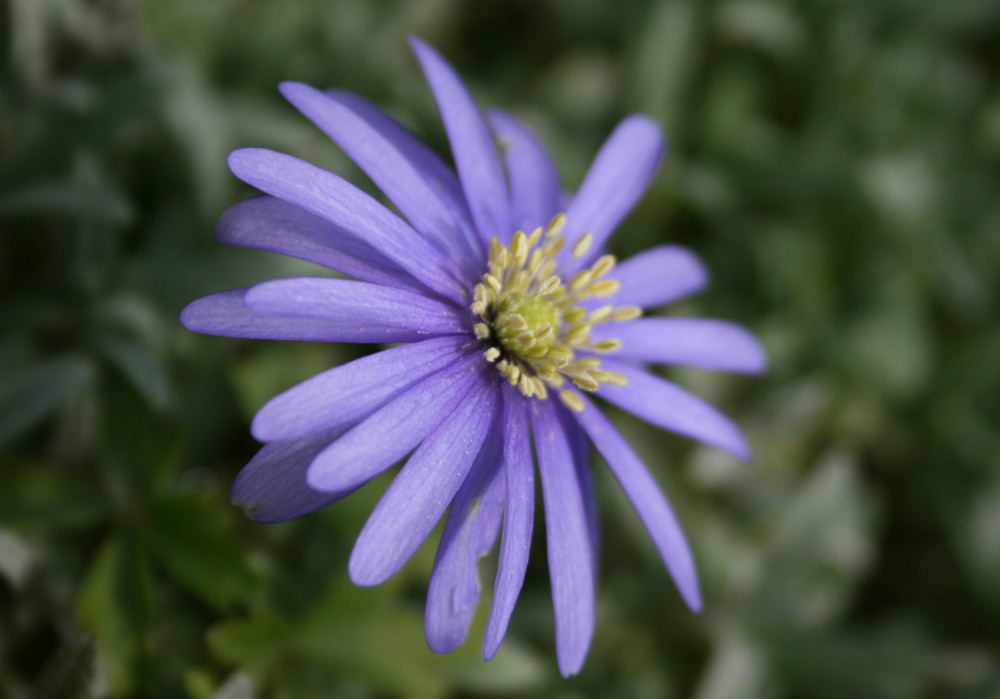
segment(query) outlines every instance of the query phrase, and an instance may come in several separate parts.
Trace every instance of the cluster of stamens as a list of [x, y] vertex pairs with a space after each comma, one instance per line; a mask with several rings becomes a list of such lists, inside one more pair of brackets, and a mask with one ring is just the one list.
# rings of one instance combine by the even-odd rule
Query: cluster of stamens
[[[473, 327], [476, 337], [490, 345], [483, 355], [526, 396], [547, 399], [550, 388], [557, 390], [563, 403], [575, 411], [582, 411], [584, 406], [578, 395], [564, 387], [568, 381], [584, 391], [595, 391], [603, 384], [622, 386], [628, 381], [619, 373], [602, 369], [600, 359], [594, 356], [577, 356], [582, 349], [594, 353], [610, 352], [620, 347], [620, 341], [611, 339], [592, 341], [592, 327], [601, 322], [632, 320], [642, 315], [639, 307], [604, 305], [592, 311], [578, 304], [588, 298], [606, 298], [618, 292], [619, 281], [604, 278], [613, 268], [616, 261], [613, 255], [602, 255], [589, 267], [576, 272], [565, 281], [565, 268], [560, 269], [556, 259], [567, 243], [560, 232], [567, 221], [564, 214], [559, 214], [545, 228], [539, 227], [529, 234], [518, 231], [507, 248], [496, 237], [490, 241], [489, 270], [475, 288], [472, 309], [479, 319]], [[570, 251], [569, 262], [578, 260], [587, 254], [593, 242], [593, 235], [587, 232], [575, 242]]]

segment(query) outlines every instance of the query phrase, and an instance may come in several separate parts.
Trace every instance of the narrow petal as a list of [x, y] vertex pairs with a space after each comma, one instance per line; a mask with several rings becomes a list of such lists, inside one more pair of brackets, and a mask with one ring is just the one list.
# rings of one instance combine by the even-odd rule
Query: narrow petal
[[635, 365], [605, 358], [601, 367], [623, 374], [628, 380], [628, 385], [621, 387], [608, 385], [602, 386], [598, 394], [602, 398], [650, 423], [727, 451], [742, 460], [748, 460], [750, 456], [749, 448], [738, 427], [712, 405], [665, 380], [655, 376]]
[[[472, 228], [472, 221], [461, 185], [454, 171], [436, 153], [396, 120], [378, 107], [362, 97], [345, 91], [327, 90], [326, 94], [353, 111], [377, 130], [399, 150], [413, 166], [420, 171], [421, 177], [427, 181], [445, 197], [449, 207], [461, 212], [464, 219]], [[482, 243], [475, 237], [478, 246]]]
[[371, 197], [337, 176], [291, 156], [264, 149], [246, 148], [232, 152], [228, 159], [229, 167], [237, 177], [266, 193], [298, 206], [333, 223], [376, 250], [432, 290], [447, 298], [464, 301], [468, 293], [453, 275], [446, 258], [403, 221]]
[[480, 451], [496, 411], [497, 395], [495, 382], [479, 380], [455, 409], [418, 448], [394, 480], [370, 516], [356, 542], [349, 561], [349, 572], [352, 582], [360, 586], [371, 586], [380, 584], [396, 573], [414, 553], [434, 527], [461, 486]]
[[448, 136], [464, 193], [481, 238], [486, 241], [492, 236], [508, 237], [512, 234], [506, 184], [500, 160], [490, 132], [474, 100], [452, 67], [432, 48], [418, 39], [411, 38], [411, 46], [424, 72], [434, 96]]
[[297, 206], [271, 196], [263, 195], [244, 200], [231, 207], [223, 214], [216, 231], [217, 239], [223, 243], [274, 252], [313, 262], [365, 281], [403, 288], [422, 288], [406, 272], [350, 233], [324, 219]]
[[589, 536], [593, 560], [598, 561], [600, 550], [600, 527], [594, 480], [590, 462], [590, 443], [586, 435], [569, 411], [558, 409], [557, 413], [560, 419], [572, 452], [574, 468], [579, 482], [586, 511]]
[[555, 620], [558, 665], [564, 677], [576, 674], [582, 666], [592, 638], [595, 620], [595, 562], [592, 555], [585, 503], [572, 459], [571, 449], [553, 403], [532, 400], [532, 424], [544, 500], [549, 564]]
[[[189, 304], [180, 314], [180, 322], [190, 330], [201, 333], [230, 337], [306, 341], [343, 341], [345, 330], [343, 324], [322, 319], [298, 317], [287, 317], [261, 314], [250, 309], [243, 302], [248, 289], [235, 289], [206, 296]], [[358, 329], [346, 328], [347, 333], [357, 334]]]
[[715, 370], [745, 373], [761, 373], [766, 367], [766, 355], [759, 341], [750, 333], [739, 325], [720, 320], [693, 318], [645, 318], [621, 323], [605, 323], [593, 327], [594, 340], [617, 338], [623, 343], [615, 353], [616, 358], [633, 361], [683, 365]]
[[438, 249], [446, 251], [454, 263], [467, 271], [466, 280], [475, 278], [482, 263], [481, 255], [473, 259], [473, 250], [462, 244], [473, 231], [463, 208], [455, 207], [449, 200], [447, 191], [435, 187], [435, 183], [424, 176], [424, 172], [396, 142], [351, 108], [333, 97], [302, 83], [285, 82], [279, 86], [282, 94], [344, 150], [372, 180], [408, 220], [413, 227], [434, 243]]
[[386, 404], [334, 442], [316, 457], [307, 475], [309, 485], [318, 490], [333, 492], [349, 489], [369, 480], [394, 464], [426, 438], [461, 403], [472, 385], [481, 380], [483, 359], [476, 353], [458, 360], [436, 373], [429, 376]]
[[633, 115], [622, 121], [608, 138], [596, 157], [579, 190], [566, 211], [567, 221], [564, 233], [570, 245], [586, 232], [594, 234], [592, 249], [596, 255], [612, 232], [635, 205], [648, 187], [661, 159], [664, 148], [664, 140], [661, 129], [653, 120], [641, 115]]
[[489, 552], [496, 540], [504, 508], [505, 486], [502, 465], [503, 444], [498, 412], [492, 427], [471, 471], [454, 499], [438, 550], [427, 594], [425, 630], [428, 645], [437, 653], [449, 653], [464, 643], [480, 599], [481, 589], [478, 573], [478, 561]]
[[651, 537], [684, 600], [693, 611], [700, 611], [702, 604], [695, 564], [682, 530], [669, 504], [654, 479], [628, 443], [590, 401], [581, 396], [586, 409], [574, 415], [606, 462], [632, 504]]
[[685, 248], [673, 244], [649, 249], [626, 260], [617, 266], [608, 277], [619, 280], [621, 287], [614, 297], [615, 304], [626, 304], [649, 308], [672, 302], [702, 290], [708, 283], [707, 271], [695, 255]]
[[244, 298], [244, 303], [252, 311], [266, 315], [315, 318], [340, 328], [339, 342], [407, 342], [444, 334], [468, 333], [468, 322], [457, 307], [409, 290], [389, 287], [359, 281], [327, 278], [294, 278], [265, 282], [249, 289]]
[[429, 375], [454, 362], [467, 352], [468, 339], [458, 336], [446, 336], [388, 349], [330, 369], [314, 376], [269, 400], [255, 415], [251, 429], [255, 438], [264, 442], [295, 439], [314, 432], [355, 423]]
[[494, 657], [504, 637], [514, 608], [522, 587], [529, 559], [534, 516], [534, 502], [535, 486], [526, 403], [515, 389], [507, 387], [505, 391], [503, 406], [503, 468], [505, 476], [506, 496], [503, 532], [492, 604], [484, 638], [484, 661]]
[[538, 226], [545, 226], [560, 210], [561, 193], [557, 170], [552, 159], [544, 147], [530, 131], [516, 118], [500, 110], [491, 110], [488, 116], [496, 134], [506, 167], [510, 187], [512, 223], [514, 229], [529, 232]]
[[314, 457], [346, 430], [347, 426], [339, 426], [300, 439], [274, 442], [264, 445], [238, 474], [232, 486], [231, 497], [233, 504], [240, 506], [251, 520], [264, 523], [276, 523], [302, 516], [326, 506], [350, 493], [354, 489], [330, 493], [317, 491], [307, 487], [306, 472]]

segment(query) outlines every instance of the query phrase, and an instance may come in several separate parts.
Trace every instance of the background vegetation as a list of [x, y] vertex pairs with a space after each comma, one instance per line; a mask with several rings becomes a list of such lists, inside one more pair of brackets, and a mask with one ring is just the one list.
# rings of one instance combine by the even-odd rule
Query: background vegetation
[[[8, 0], [0, 5], [0, 607], [0, 697], [597, 697], [729, 699], [772, 697], [1000, 697], [1000, 230], [1000, 4], [992, 0], [656, 0], [628, 2], [372, 0]], [[770, 350], [772, 370], [760, 379], [675, 370], [669, 375], [722, 406], [745, 427], [757, 454], [751, 466], [616, 415], [680, 511], [703, 574], [708, 610], [688, 614], [625, 500], [598, 463], [603, 546], [597, 634], [583, 674], [564, 682], [557, 674], [542, 535], [509, 637], [494, 663], [479, 660], [482, 614], [466, 646], [451, 656], [433, 656], [422, 636], [423, 599], [434, 547], [428, 546], [393, 581], [377, 589], [353, 589], [346, 577], [347, 553], [386, 479], [319, 513], [279, 526], [254, 525], [228, 503], [227, 486], [255, 449], [247, 421], [267, 397], [362, 348], [196, 337], [175, 322], [182, 305], [207, 292], [313, 270], [293, 260], [216, 245], [211, 231], [222, 210], [249, 193], [224, 168], [227, 151], [247, 144], [284, 150], [363, 182], [343, 155], [277, 95], [282, 78], [354, 90], [382, 104], [442, 150], [446, 144], [431, 99], [403, 38], [413, 32], [434, 43], [458, 66], [482, 104], [500, 104], [525, 118], [551, 146], [572, 189], [615, 121], [635, 110], [653, 115], [669, 131], [672, 151], [650, 193], [614, 241], [622, 256], [666, 240], [693, 247], [714, 273], [711, 291], [669, 312], [727, 317], [758, 331]]]

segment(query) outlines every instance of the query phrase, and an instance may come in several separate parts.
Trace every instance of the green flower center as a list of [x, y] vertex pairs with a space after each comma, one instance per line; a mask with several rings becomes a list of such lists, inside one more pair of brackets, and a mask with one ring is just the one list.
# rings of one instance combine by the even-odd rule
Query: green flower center
[[[513, 294], [502, 299], [497, 305], [495, 312], [496, 335], [502, 347], [508, 354], [523, 358], [545, 355], [556, 339], [556, 331], [561, 325], [561, 314], [558, 308], [547, 299], [531, 295]], [[523, 319], [523, 324], [512, 322], [516, 315]]]
[[[584, 403], [576, 392], [566, 387], [567, 381], [580, 390], [595, 391], [603, 384], [622, 386], [628, 381], [622, 374], [601, 368], [601, 361], [594, 355], [613, 351], [621, 345], [617, 339], [592, 340], [590, 332], [594, 325], [609, 321], [626, 321], [639, 317], [641, 310], [635, 306], [604, 306], [591, 310], [579, 304], [586, 299], [611, 297], [620, 287], [617, 280], [603, 278], [616, 265], [613, 255], [603, 255], [590, 266], [567, 277], [559, 267], [558, 257], [567, 240], [560, 234], [566, 216], [559, 213], [545, 228], [539, 227], [528, 234], [518, 230], [508, 248], [496, 238], [491, 239], [488, 271], [475, 287], [471, 309], [477, 318], [473, 325], [476, 338], [488, 345], [483, 355], [506, 379], [527, 397], [548, 398], [550, 388], [559, 391], [559, 399], [573, 411], [584, 410]], [[578, 261], [586, 255], [593, 241], [593, 234], [585, 233], [571, 247], [568, 261]]]

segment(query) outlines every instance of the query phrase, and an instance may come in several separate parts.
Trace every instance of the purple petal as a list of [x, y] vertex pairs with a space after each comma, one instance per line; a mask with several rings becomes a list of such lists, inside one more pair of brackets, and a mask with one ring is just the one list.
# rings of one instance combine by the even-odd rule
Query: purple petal
[[[378, 585], [396, 573], [414, 553], [437, 523], [468, 474], [481, 448], [496, 411], [497, 394], [495, 381], [478, 380], [457, 407], [418, 448], [394, 480], [370, 516], [356, 542], [349, 561], [349, 573], [353, 583], [360, 586]], [[390, 431], [382, 439], [396, 438]]]
[[374, 249], [432, 290], [447, 298], [464, 301], [468, 293], [452, 273], [446, 258], [407, 224], [371, 197], [337, 176], [291, 156], [264, 149], [246, 148], [232, 152], [228, 159], [229, 167], [237, 177], [264, 192], [298, 206], [337, 225]]
[[434, 96], [448, 136], [464, 193], [481, 238], [487, 240], [493, 236], [510, 239], [512, 232], [506, 185], [502, 168], [492, 136], [474, 100], [452, 67], [432, 48], [418, 39], [410, 38], [411, 46], [424, 72]]
[[423, 288], [411, 279], [407, 273], [351, 234], [326, 220], [292, 204], [264, 194], [239, 202], [224, 213], [215, 233], [219, 242], [274, 252], [310, 261], [366, 281], [403, 288]]
[[425, 177], [419, 161], [415, 163], [397, 143], [352, 109], [331, 96], [302, 83], [285, 82], [279, 86], [282, 94], [342, 148], [386, 195], [415, 228], [442, 250], [448, 251], [449, 257], [467, 271], [467, 279], [475, 279], [481, 273], [482, 255], [474, 255], [475, 249], [462, 244], [475, 235], [462, 207], [453, 206], [445, 190], [437, 188], [432, 180]]
[[591, 232], [595, 238], [592, 249], [596, 255], [616, 227], [640, 199], [652, 179], [663, 153], [664, 141], [661, 129], [653, 120], [641, 115], [633, 115], [622, 121], [611, 134], [597, 155], [579, 190], [566, 211], [567, 221], [564, 233], [570, 245], [586, 232]]
[[372, 414], [319, 454], [308, 472], [308, 485], [318, 490], [334, 492], [349, 489], [369, 480], [394, 464], [420, 443], [461, 403], [472, 385], [482, 381], [482, 368], [485, 363], [477, 352], [450, 364], [413, 386]]
[[251, 429], [254, 438], [265, 442], [294, 439], [317, 431], [353, 424], [429, 375], [456, 361], [467, 352], [467, 337], [446, 336], [385, 350], [333, 368], [319, 374], [272, 398], [255, 415]]
[[237, 476], [232, 486], [231, 497], [233, 504], [240, 506], [248, 516], [255, 521], [265, 523], [281, 522], [313, 512], [349, 494], [352, 490], [330, 493], [313, 490], [306, 484], [306, 471], [316, 455], [345, 431], [344, 425], [296, 440], [273, 442], [262, 447]]
[[[353, 111], [394, 145], [414, 167], [420, 171], [421, 177], [430, 183], [446, 201], [448, 206], [461, 214], [471, 227], [471, 217], [460, 182], [451, 168], [430, 148], [422, 142], [400, 123], [369, 101], [353, 93], [328, 89], [327, 95]], [[473, 239], [478, 250], [483, 244], [475, 235]]]
[[712, 405], [668, 382], [632, 364], [608, 359], [602, 359], [602, 367], [623, 374], [628, 380], [628, 385], [622, 387], [603, 385], [598, 394], [602, 398], [650, 423], [727, 451], [742, 460], [749, 460], [750, 454], [749, 449], [738, 427]]
[[615, 304], [628, 304], [648, 308], [672, 302], [699, 291], [708, 284], [708, 273], [696, 256], [684, 247], [668, 245], [649, 249], [622, 262], [608, 276], [621, 282], [621, 287], [614, 297]]
[[596, 407], [581, 395], [586, 409], [574, 415], [606, 462], [632, 504], [651, 537], [682, 596], [693, 611], [700, 611], [702, 604], [697, 575], [693, 559], [682, 530], [668, 502], [660, 490], [656, 482], [630, 446]]
[[495, 420], [475, 463], [454, 500], [439, 546], [427, 595], [425, 631], [428, 644], [436, 653], [449, 653], [464, 643], [480, 599], [481, 588], [478, 577], [478, 560], [489, 553], [497, 537], [504, 508], [505, 480], [501, 465], [503, 449], [503, 435]]
[[[345, 330], [342, 324], [321, 319], [263, 315], [246, 307], [243, 300], [248, 289], [235, 289], [206, 296], [189, 304], [180, 314], [180, 322], [189, 330], [207, 334], [231, 337], [307, 341], [343, 341]], [[348, 328], [347, 332], [356, 333], [356, 329]]]
[[534, 516], [534, 473], [525, 400], [514, 389], [507, 387], [503, 402], [503, 421], [504, 467], [506, 494], [503, 535], [500, 551], [493, 599], [484, 639], [484, 660], [493, 659], [504, 637], [514, 608], [522, 587], [529, 559]]
[[566, 434], [567, 440], [570, 445], [573, 458], [573, 462], [586, 510], [588, 529], [593, 560], [598, 561], [600, 549], [600, 529], [597, 504], [593, 474], [590, 465], [590, 444], [586, 435], [569, 411], [559, 408], [557, 412]]
[[510, 186], [513, 229], [529, 232], [538, 226], [545, 226], [560, 210], [561, 193], [557, 171], [552, 159], [544, 147], [522, 123], [512, 116], [499, 110], [491, 110], [488, 116], [498, 139], [501, 152], [503, 156]]
[[719, 320], [692, 318], [644, 318], [633, 321], [618, 323], [603, 323], [592, 328], [594, 340], [613, 338], [621, 339], [622, 345], [615, 353], [616, 358], [633, 361], [683, 365], [725, 371], [748, 373], [760, 373], [766, 368], [766, 355], [758, 340], [745, 329], [735, 324]]
[[594, 594], [595, 570], [585, 504], [573, 462], [571, 448], [554, 407], [550, 402], [532, 401], [532, 424], [544, 500], [549, 564], [555, 620], [558, 664], [564, 677], [576, 674], [582, 666], [593, 634], [595, 619], [595, 603]]
[[408, 342], [444, 334], [468, 334], [468, 312], [432, 298], [412, 291], [351, 280], [324, 278], [292, 278], [265, 282], [251, 288], [244, 297], [244, 303], [252, 311], [266, 315], [315, 318], [340, 329], [338, 340], [344, 342]]

